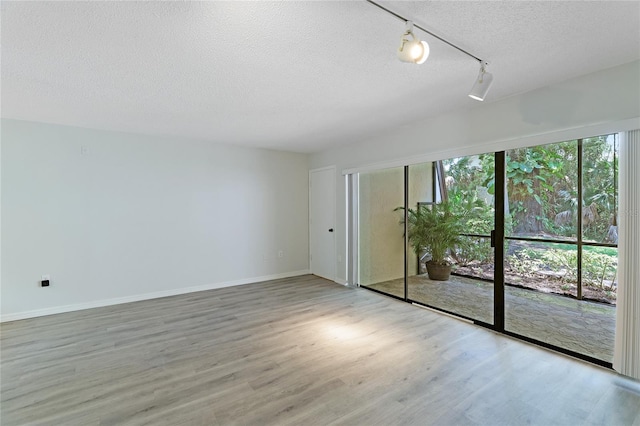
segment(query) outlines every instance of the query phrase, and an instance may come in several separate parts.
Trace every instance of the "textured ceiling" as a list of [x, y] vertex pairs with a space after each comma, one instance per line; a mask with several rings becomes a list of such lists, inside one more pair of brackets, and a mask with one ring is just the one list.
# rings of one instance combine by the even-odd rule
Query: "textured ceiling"
[[[422, 66], [398, 62], [395, 53], [405, 24], [363, 1], [283, 2], [1, 2], [2, 117], [156, 135], [183, 136], [211, 141], [302, 152], [315, 152], [337, 144], [355, 141], [409, 122], [448, 111], [483, 106], [466, 96], [478, 71], [477, 62], [438, 41], [416, 31], [431, 44], [431, 58]], [[640, 58], [640, 1], [515, 1], [511, 2], [467, 1], [386, 2], [382, 3], [489, 62], [495, 83], [485, 103]]]

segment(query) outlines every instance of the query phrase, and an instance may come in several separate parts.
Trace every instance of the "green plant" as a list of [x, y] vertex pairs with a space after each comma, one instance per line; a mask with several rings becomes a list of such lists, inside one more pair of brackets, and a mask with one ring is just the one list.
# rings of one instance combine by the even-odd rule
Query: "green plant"
[[583, 253], [590, 252], [602, 254], [607, 255], [609, 256], [617, 259], [618, 253], [618, 249], [613, 247], [609, 247], [587, 246], [583, 246]]
[[614, 292], [614, 286], [617, 270], [617, 257], [595, 252], [583, 251], [582, 275], [583, 283], [584, 284], [593, 286], [603, 290], [607, 289]]
[[[617, 257], [595, 251], [588, 250], [584, 250], [582, 258], [582, 284], [588, 286], [596, 287], [603, 290], [607, 289], [613, 292], [617, 268]], [[577, 282], [577, 250], [555, 249], [547, 249], [543, 255], [544, 262], [545, 266], [551, 270], [559, 272], [564, 272], [563, 280], [573, 282]]]
[[494, 217], [493, 196], [485, 185], [484, 180], [485, 169], [494, 169], [494, 155], [482, 155], [451, 159], [443, 161], [447, 175], [447, 179], [451, 179], [448, 185], [448, 199], [450, 206], [453, 211], [464, 213], [462, 219], [464, 232], [486, 236], [486, 238], [465, 236], [461, 236], [454, 250], [451, 250], [451, 256], [458, 266], [468, 266], [475, 263], [491, 263], [493, 258], [493, 250], [490, 244], [490, 234], [494, 226]]
[[[583, 214], [582, 240], [600, 242], [617, 242], [615, 235], [609, 232], [617, 226], [618, 193], [617, 189], [618, 159], [615, 135], [604, 135], [582, 139], [582, 193], [578, 195], [578, 140], [514, 149], [506, 152], [506, 193], [509, 204], [509, 211], [505, 220], [512, 220], [505, 234], [546, 234], [577, 238], [577, 216]], [[447, 174], [450, 200], [471, 200], [480, 188], [490, 195], [495, 193], [495, 165], [493, 153], [442, 160]], [[473, 229], [483, 230], [482, 226]]]
[[544, 264], [551, 270], [558, 273], [562, 273], [562, 281], [577, 282], [577, 250], [569, 250], [547, 249], [543, 255]]
[[475, 262], [479, 262], [480, 264], [484, 264], [493, 262], [493, 249], [488, 238], [483, 238], [462, 236], [455, 248], [455, 252], [453, 253], [453, 257], [460, 266], [467, 266]]
[[[449, 250], [454, 248], [460, 241], [460, 235], [464, 230], [464, 220], [465, 212], [455, 211], [450, 203], [444, 202], [430, 205], [419, 204], [416, 209], [407, 209], [407, 215], [408, 219], [407, 228], [408, 239], [415, 253], [419, 257], [425, 252], [431, 255], [431, 262], [441, 265], [450, 265], [447, 259]], [[404, 207], [394, 209], [404, 211]], [[404, 226], [404, 218], [399, 223]]]
[[511, 270], [519, 275], [527, 277], [532, 277], [542, 268], [542, 261], [531, 256], [532, 250], [521, 250], [516, 254], [508, 256], [507, 260]]

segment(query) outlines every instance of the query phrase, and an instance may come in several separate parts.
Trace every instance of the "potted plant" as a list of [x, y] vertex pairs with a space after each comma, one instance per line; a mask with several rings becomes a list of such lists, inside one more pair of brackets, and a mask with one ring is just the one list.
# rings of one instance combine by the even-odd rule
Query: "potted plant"
[[[425, 251], [432, 257], [426, 264], [428, 276], [431, 280], [445, 281], [449, 279], [452, 264], [448, 260], [448, 253], [450, 249], [454, 249], [460, 240], [460, 235], [464, 230], [464, 213], [455, 212], [450, 202], [444, 202], [435, 204], [418, 204], [417, 209], [408, 209], [408, 224], [407, 229], [409, 242], [419, 259]], [[402, 206], [395, 210], [405, 210]], [[399, 222], [404, 226], [404, 218]]]

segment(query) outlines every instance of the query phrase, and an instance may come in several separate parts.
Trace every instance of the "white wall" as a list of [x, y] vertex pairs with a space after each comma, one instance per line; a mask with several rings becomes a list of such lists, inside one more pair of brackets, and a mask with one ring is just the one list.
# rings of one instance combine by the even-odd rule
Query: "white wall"
[[[317, 168], [336, 164], [338, 176], [341, 172], [413, 164], [458, 156], [489, 152], [521, 146], [528, 146], [626, 130], [640, 127], [640, 60], [628, 64], [580, 77], [554, 85], [494, 102], [479, 103], [469, 99], [469, 109], [445, 114], [388, 131], [370, 140], [358, 141], [343, 141], [343, 145], [311, 156], [311, 168]], [[344, 179], [338, 178], [336, 197], [337, 217], [344, 217], [345, 197]], [[345, 245], [345, 223], [338, 223], [336, 227], [337, 247], [344, 252]], [[344, 275], [345, 266], [339, 263], [337, 270]], [[338, 251], [338, 258], [346, 259], [345, 253]], [[495, 84], [499, 84], [499, 76], [495, 76]]]
[[[306, 155], [210, 144], [204, 142], [152, 137], [2, 119], [2, 176], [1, 209], [2, 231], [1, 314], [5, 320], [253, 281], [267, 278], [305, 273], [308, 269], [308, 159]], [[51, 274], [52, 285], [48, 289], [37, 286], [42, 274]], [[279, 250], [284, 251], [284, 258], [276, 257]]]

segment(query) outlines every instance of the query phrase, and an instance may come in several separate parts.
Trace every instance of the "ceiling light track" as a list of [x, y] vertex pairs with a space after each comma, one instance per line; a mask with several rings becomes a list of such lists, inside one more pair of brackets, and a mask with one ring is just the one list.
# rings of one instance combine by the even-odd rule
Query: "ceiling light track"
[[[472, 58], [481, 63], [487, 63], [484, 61], [480, 58], [472, 54], [458, 46], [439, 36], [419, 25], [413, 22], [413, 27], [417, 28], [435, 38], [441, 41]], [[375, 1], [371, 0], [364, 0], [367, 2], [375, 6], [393, 16], [407, 23], [411, 22], [411, 20], [383, 6]]]
[[419, 39], [413, 32], [413, 27], [417, 28], [457, 50], [472, 58], [480, 63], [480, 71], [468, 96], [473, 99], [479, 101], [483, 101], [489, 90], [493, 82], [493, 75], [485, 70], [488, 65], [486, 61], [472, 54], [458, 46], [439, 36], [421, 26], [416, 24], [407, 18], [391, 10], [372, 0], [364, 0], [375, 6], [381, 10], [405, 22], [406, 29], [401, 39], [401, 43], [397, 53], [399, 61], [417, 64], [421, 64], [425, 62], [429, 55], [430, 49], [428, 43]]

